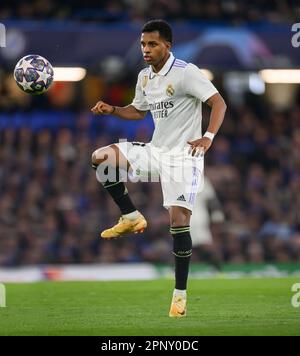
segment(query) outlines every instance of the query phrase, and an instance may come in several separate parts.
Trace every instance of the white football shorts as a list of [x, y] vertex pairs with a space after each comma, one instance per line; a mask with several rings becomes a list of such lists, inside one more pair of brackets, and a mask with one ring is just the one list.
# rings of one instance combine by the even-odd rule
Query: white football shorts
[[193, 157], [188, 152], [188, 147], [174, 153], [163, 151], [150, 143], [130, 142], [125, 141], [115, 144], [120, 150], [130, 164], [132, 169], [129, 173], [131, 181], [152, 182], [159, 182], [160, 180], [163, 194], [163, 206], [168, 209], [171, 206], [182, 206], [192, 211], [195, 201], [197, 193], [201, 191], [203, 187], [204, 161], [204, 156]]

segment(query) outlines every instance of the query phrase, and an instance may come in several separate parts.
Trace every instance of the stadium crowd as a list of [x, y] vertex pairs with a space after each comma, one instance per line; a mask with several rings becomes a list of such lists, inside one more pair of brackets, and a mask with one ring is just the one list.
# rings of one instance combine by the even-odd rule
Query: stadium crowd
[[[129, 188], [133, 200], [149, 221], [149, 227], [144, 234], [118, 240], [104, 241], [99, 238], [99, 232], [116, 221], [120, 212], [95, 179], [95, 173], [90, 164], [90, 157], [95, 148], [111, 143], [129, 134], [122, 132], [122, 126], [109, 126], [110, 118], [93, 118], [89, 112], [69, 111], [70, 125], [51, 127], [51, 122], [60, 115], [58, 111], [39, 112], [39, 120], [44, 124], [33, 130], [23, 124], [31, 111], [19, 113], [20, 120], [11, 125], [3, 126], [3, 118], [11, 120], [19, 114], [10, 110], [1, 115], [0, 172], [0, 265], [7, 266], [53, 263], [94, 263], [117, 262], [172, 262], [171, 247], [172, 242], [168, 230], [168, 213], [161, 207], [162, 199], [159, 183], [130, 183]], [[227, 220], [220, 226], [212, 226], [214, 242], [211, 247], [203, 247], [221, 263], [268, 262], [279, 262], [300, 261], [300, 107], [295, 105], [292, 109], [282, 112], [275, 111], [260, 99], [256, 105], [248, 103], [238, 107], [230, 106], [222, 128], [206, 158], [206, 173], [215, 187]], [[149, 141], [151, 132], [145, 125], [135, 133], [135, 141]], [[196, 253], [193, 261], [203, 261]], [[2, 100], [2, 113], [6, 109]]]
[[175, 0], [171, 1], [165, 0], [89, 0], [84, 2], [77, 0], [67, 0], [62, 3], [57, 0], [28, 0], [24, 1], [14, 0], [2, 0], [0, 6], [0, 17], [3, 21], [5, 19], [42, 20], [69, 20], [96, 23], [102, 23], [128, 21], [139, 22], [149, 18], [149, 14], [154, 18], [162, 18], [175, 21], [199, 20], [210, 21], [221, 21], [228, 22], [232, 24], [239, 24], [247, 22], [254, 22], [267, 21], [276, 23], [293, 21], [299, 18], [300, 9], [299, 2], [295, 0], [279, 0], [275, 1], [267, 0], [249, 0], [245, 1], [231, 0], [213, 0], [209, 1], [197, 0]]
[[[171, 238], [168, 229], [168, 215], [163, 206], [159, 183], [130, 183], [129, 188], [133, 200], [148, 220], [149, 226], [143, 235], [108, 241], [99, 239], [99, 231], [114, 224], [120, 213], [96, 181], [95, 173], [90, 164], [91, 153], [97, 148], [129, 136], [131, 140], [148, 142], [151, 136], [150, 125], [145, 125], [134, 131], [131, 125], [117, 124], [109, 118], [93, 118], [88, 109], [101, 97], [116, 105], [125, 105], [132, 98], [134, 85], [132, 77], [128, 83], [112, 83], [107, 88], [100, 79], [89, 77], [76, 87], [69, 83], [55, 83], [48, 93], [38, 98], [23, 94], [16, 86], [11, 75], [0, 70], [0, 266], [11, 266], [54, 263], [158, 262], [173, 263]], [[216, 190], [225, 214], [225, 223], [212, 226], [213, 246], [203, 246], [203, 254], [193, 254], [194, 262], [203, 261], [208, 254], [220, 263], [269, 262], [300, 262], [300, 102], [298, 94], [297, 103], [289, 110], [277, 111], [265, 102], [263, 96], [235, 106], [229, 102], [225, 121], [206, 157], [206, 173]], [[0, 6], [0, 20], [67, 20], [94, 23], [116, 23], [121, 21], [142, 22], [150, 18], [163, 18], [177, 22], [198, 20], [224, 22], [231, 25], [257, 22], [290, 22], [299, 18], [300, 10], [299, 2], [292, 0], [277, 1], [261, 0], [213, 0], [209, 1], [189, 0], [118, 0], [92, 1], [66, 0], [62, 3], [55, 0], [2, 0]]]

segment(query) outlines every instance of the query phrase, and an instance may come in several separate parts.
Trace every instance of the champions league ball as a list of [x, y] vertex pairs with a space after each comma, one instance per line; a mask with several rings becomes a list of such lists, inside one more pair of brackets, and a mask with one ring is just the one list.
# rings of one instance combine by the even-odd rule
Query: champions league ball
[[42, 57], [38, 55], [27, 55], [19, 60], [14, 70], [14, 78], [16, 82], [20, 89], [27, 93], [36, 95], [41, 94], [48, 90], [51, 85], [53, 81], [54, 72], [52, 66], [49, 61]]

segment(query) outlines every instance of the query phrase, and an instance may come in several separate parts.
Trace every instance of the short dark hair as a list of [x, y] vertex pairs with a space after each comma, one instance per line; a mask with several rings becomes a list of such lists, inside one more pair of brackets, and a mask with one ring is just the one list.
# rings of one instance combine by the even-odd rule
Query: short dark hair
[[158, 31], [160, 36], [167, 41], [171, 43], [172, 43], [173, 40], [172, 35], [172, 31], [171, 27], [166, 21], [162, 20], [151, 20], [144, 25], [142, 29], [142, 33], [147, 32], [151, 32]]

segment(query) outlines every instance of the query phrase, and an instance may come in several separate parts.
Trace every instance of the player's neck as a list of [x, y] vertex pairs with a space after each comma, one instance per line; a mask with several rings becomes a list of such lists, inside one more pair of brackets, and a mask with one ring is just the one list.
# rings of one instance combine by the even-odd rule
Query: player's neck
[[168, 52], [164, 58], [157, 64], [156, 65], [152, 65], [152, 70], [156, 73], [158, 73], [163, 67], [168, 60], [170, 56], [170, 52]]

